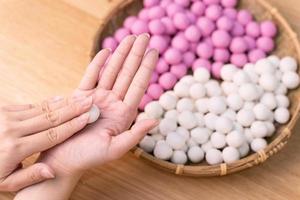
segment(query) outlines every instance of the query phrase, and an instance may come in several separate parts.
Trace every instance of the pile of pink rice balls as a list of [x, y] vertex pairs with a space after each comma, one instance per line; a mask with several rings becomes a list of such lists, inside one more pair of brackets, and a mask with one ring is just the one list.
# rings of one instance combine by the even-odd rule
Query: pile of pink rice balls
[[159, 60], [146, 93], [139, 106], [140, 112], [135, 121], [152, 118], [160, 119], [159, 125], [148, 133], [139, 143], [139, 147], [159, 159], [169, 161], [177, 164], [198, 163], [205, 162], [211, 165], [223, 163], [232, 163], [254, 152], [262, 151], [267, 145], [267, 138], [272, 136], [275, 132], [275, 124], [286, 124], [290, 119], [288, 91], [298, 87], [300, 80], [297, 70], [298, 66], [296, 59], [288, 55], [281, 58], [269, 54], [275, 49], [275, 38], [277, 34], [277, 26], [270, 20], [257, 22], [249, 10], [236, 8], [239, 0], [143, 0], [144, 6], [136, 16], [130, 16], [125, 19], [122, 27], [117, 30], [114, 35], [103, 40], [102, 47], [114, 50], [123, 38], [130, 34], [150, 33], [151, 37], [148, 48], [156, 48], [160, 54]]

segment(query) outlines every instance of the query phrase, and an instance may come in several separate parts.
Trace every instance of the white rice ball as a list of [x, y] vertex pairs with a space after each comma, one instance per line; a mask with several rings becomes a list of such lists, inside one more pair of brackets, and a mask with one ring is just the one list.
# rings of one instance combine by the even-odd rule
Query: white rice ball
[[277, 78], [272, 74], [262, 74], [259, 80], [259, 83], [262, 88], [267, 91], [275, 91], [277, 89], [279, 82]]
[[163, 141], [161, 141], [157, 143], [154, 149], [153, 153], [156, 158], [163, 160], [168, 160], [172, 157], [173, 151], [171, 147], [165, 142]]
[[183, 127], [179, 126], [178, 128], [177, 126], [176, 133], [177, 133], [182, 136], [183, 136], [184, 140], [185, 141], [186, 141], [190, 138], [190, 134], [188, 130]]
[[244, 102], [244, 104], [243, 109], [250, 110], [252, 110], [254, 108], [255, 104], [253, 101], [248, 101]]
[[198, 127], [191, 130], [191, 138], [199, 144], [203, 144], [207, 142], [212, 132], [212, 131], [207, 128], [202, 128]]
[[294, 89], [299, 86], [300, 80], [299, 76], [296, 72], [290, 71], [286, 71], [288, 72], [284, 72], [284, 73], [281, 80], [284, 85], [289, 89]]
[[[274, 69], [274, 65], [266, 58], [262, 59], [261, 59], [257, 61], [254, 68], [256, 73], [261, 75], [266, 73], [270, 73], [271, 70]], [[274, 74], [274, 71], [273, 72]]]
[[242, 126], [247, 127], [251, 125], [254, 121], [255, 119], [255, 115], [253, 111], [249, 109], [241, 109], [237, 114], [236, 119], [237, 117], [237, 122], [241, 124]]
[[205, 125], [206, 127], [212, 130], [215, 130], [215, 123], [218, 117], [218, 116], [212, 113], [207, 113], [204, 117]]
[[194, 75], [186, 75], [180, 79], [180, 82], [183, 83], [187, 84], [189, 87], [196, 82], [196, 81], [193, 76]]
[[233, 81], [235, 84], [239, 86], [249, 82], [251, 82], [251, 80], [249, 76], [246, 72], [242, 70], [238, 70], [234, 75], [233, 77]]
[[276, 94], [280, 94], [284, 95], [287, 94], [287, 88], [284, 84], [280, 82], [276, 90], [275, 91]]
[[229, 164], [234, 162], [238, 160], [239, 160], [240, 156], [240, 154], [238, 150], [239, 149], [237, 149], [233, 147], [227, 147], [223, 149], [222, 154], [223, 159], [225, 163]]
[[190, 129], [191, 129], [197, 126], [198, 123], [196, 118], [192, 112], [190, 111], [183, 111], [183, 112], [179, 114], [178, 118], [178, 122], [180, 125], [181, 126], [189, 130]]
[[268, 120], [270, 118], [271, 112], [269, 108], [263, 104], [261, 103], [259, 103], [255, 105], [253, 109], [253, 111], [255, 115], [256, 119], [261, 120]]
[[202, 68], [198, 68], [195, 70], [193, 75], [195, 80], [201, 83], [205, 83], [210, 80], [210, 73], [207, 69], [200, 67]]
[[265, 121], [267, 122], [264, 122], [267, 128], [268, 132], [267, 133], [267, 137], [271, 137], [275, 132], [275, 127], [273, 123], [271, 122]]
[[235, 111], [231, 109], [228, 109], [220, 116], [225, 117], [226, 117], [232, 121], [236, 121], [236, 112]]
[[251, 147], [252, 151], [257, 152], [261, 150], [262, 150], [267, 147], [267, 143], [265, 139], [259, 138], [255, 138], [251, 143]]
[[202, 161], [204, 157], [204, 151], [198, 146], [194, 146], [189, 149], [187, 155], [188, 153], [188, 157], [190, 161], [194, 163], [198, 163]]
[[226, 141], [229, 146], [235, 147], [237, 148], [241, 146], [245, 141], [245, 136], [240, 132], [236, 130], [235, 130], [231, 132], [226, 136]]
[[154, 139], [150, 136], [146, 135], [139, 143], [139, 145], [144, 151], [149, 153], [153, 151], [156, 143], [155, 139]]
[[178, 114], [179, 114], [177, 110], [173, 109], [174, 110], [169, 110], [165, 112], [164, 117], [165, 118], [173, 119], [173, 120], [177, 121]]
[[226, 95], [234, 94], [238, 93], [239, 88], [235, 83], [231, 82], [229, 82], [225, 81], [221, 83], [221, 87], [223, 91]]
[[233, 123], [229, 118], [223, 117], [218, 117], [215, 123], [215, 127], [216, 131], [220, 132], [221, 133], [226, 134], [230, 132], [233, 128]]
[[241, 96], [237, 94], [231, 94], [229, 95], [228, 95], [226, 99], [228, 107], [236, 111], [237, 110], [241, 109], [243, 106], [244, 102]]
[[247, 128], [244, 130], [244, 134], [247, 142], [250, 143], [252, 142], [254, 138], [252, 133], [250, 129], [251, 128]]
[[288, 108], [290, 104], [288, 97], [284, 95], [276, 95], [275, 99], [276, 97], [277, 106], [280, 107]]
[[181, 81], [177, 83], [176, 82], [176, 86], [175, 84], [173, 91], [174, 90], [175, 95], [180, 98], [181, 97], [188, 97], [189, 95], [189, 93], [190, 85], [184, 82]]
[[290, 117], [290, 114], [288, 109], [286, 108], [280, 107], [276, 109], [274, 113], [274, 115], [275, 121], [281, 124], [283, 124], [287, 123]]
[[161, 120], [159, 126], [159, 130], [162, 135], [166, 136], [169, 134], [167, 133], [174, 132], [176, 130], [177, 126], [177, 122], [175, 120], [167, 118], [165, 118]]
[[250, 129], [252, 133], [252, 135], [256, 138], [262, 138], [267, 136], [268, 134], [268, 129], [264, 122], [260, 121], [256, 121], [252, 123]]
[[173, 153], [172, 157], [171, 158], [171, 162], [175, 163], [176, 164], [185, 164], [187, 161], [187, 156], [185, 152], [181, 150], [175, 150]]
[[201, 147], [204, 152], [206, 152], [211, 149], [213, 148], [213, 147], [210, 141], [206, 142], [206, 143], [201, 145]]
[[226, 103], [225, 99], [224, 97], [214, 96], [210, 98], [208, 104], [208, 108], [209, 112], [216, 114], [220, 114], [224, 112], [225, 111], [227, 106]]
[[222, 152], [220, 150], [214, 149], [210, 149], [206, 152], [206, 156], [205, 157], [208, 164], [213, 165], [219, 164], [223, 162]]
[[167, 144], [173, 149], [176, 150], [182, 149], [185, 144], [185, 140], [184, 136], [181, 135], [175, 132], [171, 132], [167, 134], [166, 139]]
[[159, 101], [153, 101], [149, 103], [145, 106], [144, 112], [151, 118], [154, 118], [158, 119], [162, 116], [163, 112], [163, 108], [162, 107], [158, 102]]
[[161, 141], [165, 139], [165, 136], [164, 136], [160, 134], [154, 134], [150, 136], [156, 141], [156, 142]]
[[250, 149], [249, 145], [246, 141], [242, 146], [238, 148], [239, 154], [240, 152], [240, 158], [242, 158], [248, 155], [248, 154], [250, 150]]
[[277, 102], [274, 94], [269, 92], [268, 93], [264, 93], [261, 98], [260, 101], [263, 104], [271, 110], [275, 109], [277, 105]]
[[292, 58], [294, 57], [286, 56], [288, 57], [285, 57], [280, 60], [279, 67], [282, 72], [291, 71], [296, 71], [297, 69], [297, 63], [296, 59]]
[[88, 124], [94, 123], [100, 116], [100, 109], [94, 104], [93, 104], [89, 112], [89, 115]]
[[194, 114], [196, 118], [198, 123], [198, 127], [203, 127], [205, 124], [204, 115], [201, 113], [198, 112], [194, 113]]
[[238, 69], [235, 65], [231, 64], [228, 64], [224, 65], [221, 69], [221, 73], [220, 71], [221, 78], [225, 81], [230, 81], [232, 80], [234, 75], [237, 71]]
[[196, 100], [195, 105], [196, 109], [201, 113], [207, 113], [208, 111], [208, 105], [209, 99], [207, 98], [203, 98]]
[[250, 83], [246, 83], [242, 85], [241, 85], [238, 92], [239, 92], [239, 95], [246, 101], [252, 101], [258, 99], [260, 94], [259, 93], [258, 89], [255, 84]]
[[171, 110], [175, 108], [177, 103], [177, 98], [173, 95], [172, 95], [169, 93], [165, 93], [161, 95], [159, 99], [159, 102], [163, 109], [164, 108], [166, 110]]
[[198, 145], [194, 139], [193, 138], [189, 138], [186, 143], [187, 143], [188, 147], [190, 148], [194, 146], [198, 146]]
[[210, 140], [211, 143], [213, 147], [218, 149], [223, 148], [226, 146], [226, 136], [224, 134], [217, 132], [213, 132], [215, 133], [212, 133]]
[[176, 107], [178, 112], [189, 111], [193, 111], [194, 109], [194, 104], [193, 100], [192, 100], [188, 98], [184, 98], [180, 99], [177, 103]]
[[206, 93], [206, 89], [204, 85], [200, 83], [196, 83], [192, 85], [189, 90], [190, 97], [192, 97], [194, 99], [198, 99], [204, 97], [205, 97]]
[[219, 84], [216, 80], [209, 80], [205, 85], [207, 96], [211, 97], [216, 96], [220, 96], [222, 94], [222, 90]]
[[279, 57], [275, 55], [272, 55], [266, 58], [270, 61], [268, 62], [271, 62], [273, 66], [277, 68], [278, 66], [279, 68], [280, 61]]

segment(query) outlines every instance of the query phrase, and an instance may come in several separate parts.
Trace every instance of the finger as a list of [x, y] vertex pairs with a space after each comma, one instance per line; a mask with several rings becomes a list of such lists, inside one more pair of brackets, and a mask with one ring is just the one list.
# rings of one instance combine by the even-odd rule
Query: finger
[[21, 136], [23, 136], [35, 133], [49, 129], [55, 127], [76, 117], [90, 110], [92, 105], [92, 96], [88, 97], [77, 100], [62, 108], [53, 111], [49, 109], [45, 110], [45, 112], [41, 115], [19, 122], [18, 123], [18, 127], [20, 131], [21, 129]]
[[136, 123], [131, 129], [131, 130], [126, 131], [112, 138], [111, 144], [108, 151], [109, 157], [113, 159], [117, 159], [124, 155], [127, 152], [137, 144], [147, 133], [148, 132], [156, 126], [158, 125], [158, 121], [154, 119], [150, 119], [148, 120], [143, 120]]
[[29, 110], [35, 107], [33, 106], [35, 105], [30, 104], [27, 104], [23, 105], [10, 105], [4, 106], [1, 108], [3, 111], [10, 112], [22, 111]]
[[21, 151], [26, 155], [23, 156], [27, 157], [32, 155], [32, 154], [44, 151], [54, 146], [63, 142], [82, 129], [87, 125], [90, 115], [88, 111], [80, 116], [73, 119], [61, 125], [33, 135], [28, 136], [21, 138], [21, 143], [24, 144], [30, 144], [32, 145], [27, 145], [24, 150]]
[[155, 67], [157, 63], [158, 58], [158, 54], [157, 50], [151, 49], [145, 56], [141, 64], [141, 65], [133, 79], [127, 92], [125, 96], [124, 101], [125, 103], [133, 108], [137, 108], [148, 86], [153, 70]]
[[126, 36], [120, 44], [112, 55], [112, 56], [104, 69], [104, 70], [100, 78], [100, 80], [98, 86], [102, 88], [110, 90], [111, 89], [120, 70], [132, 46], [136, 38], [135, 36], [131, 35], [130, 36]]
[[32, 109], [23, 110], [18, 112], [14, 112], [10, 113], [13, 119], [21, 120], [25, 120], [39, 115], [43, 113], [46, 108], [48, 108], [52, 110], [55, 110], [62, 107], [67, 105], [70, 100], [69, 98], [65, 98], [61, 96], [57, 96], [50, 99], [45, 100], [40, 104], [38, 104], [32, 105]]
[[149, 42], [149, 38], [150, 38], [149, 34], [143, 34], [139, 36], [138, 36], [135, 42], [134, 43], [132, 48], [127, 58], [126, 59], [120, 72], [113, 87], [113, 91], [122, 99], [123, 99], [134, 76], [137, 70], [140, 65], [143, 58]]
[[90, 90], [94, 88], [98, 81], [98, 78], [100, 70], [101, 70], [109, 56], [111, 52], [111, 50], [109, 49], [102, 49], [101, 51], [97, 53], [97, 54], [88, 66], [84, 75], [79, 85], [78, 89], [83, 90]]
[[11, 191], [9, 192], [17, 191], [28, 186], [35, 184], [48, 179], [53, 179], [55, 176], [53, 171], [50, 167], [45, 164], [41, 163], [37, 163], [35, 164], [30, 166], [24, 169], [17, 170], [17, 171], [10, 175], [1, 182], [0, 183], [0, 190], [5, 191]]

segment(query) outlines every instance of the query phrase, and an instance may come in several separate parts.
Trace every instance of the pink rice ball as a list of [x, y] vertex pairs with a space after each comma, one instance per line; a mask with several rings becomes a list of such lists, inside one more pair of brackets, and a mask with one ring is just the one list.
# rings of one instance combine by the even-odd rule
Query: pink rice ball
[[130, 16], [126, 18], [123, 24], [125, 28], [129, 29], [129, 31], [137, 19], [137, 17], [135, 16]]
[[245, 42], [244, 38], [240, 37], [237, 37], [233, 38], [231, 42], [230, 47], [231, 52], [238, 54], [239, 53], [244, 53], [247, 49], [248, 47], [246, 41]]
[[151, 83], [147, 90], [147, 94], [155, 100], [156, 100], [162, 95], [164, 91], [161, 85], [159, 84], [153, 83], [152, 85]]
[[118, 29], [117, 29], [114, 35], [115, 39], [120, 43], [126, 36], [130, 35], [130, 31], [126, 28], [120, 28]]
[[245, 32], [244, 28], [240, 23], [236, 22], [237, 23], [234, 23], [231, 33], [232, 35], [236, 37], [237, 36], [243, 36]]
[[173, 0], [161, 0], [160, 2], [160, 6], [166, 9], [172, 2], [173, 4]]
[[245, 41], [247, 44], [248, 50], [252, 50], [256, 48], [256, 40], [252, 37], [249, 36], [245, 36], [243, 37]]
[[142, 98], [140, 103], [138, 107], [140, 110], [144, 110], [145, 106], [150, 102], [152, 101], [152, 99], [149, 95], [145, 94]]
[[159, 77], [158, 73], [154, 71], [151, 76], [150, 83], [156, 83], [157, 82]]
[[207, 5], [215, 4], [219, 4], [220, 2], [220, 0], [203, 0], [203, 2]]
[[161, 55], [168, 47], [168, 45], [167, 38], [166, 40], [163, 36], [159, 35], [153, 35], [150, 39], [149, 43], [149, 47], [152, 48], [157, 49]]
[[227, 8], [233, 8], [237, 5], [238, 1], [239, 0], [221, 0], [222, 7], [223, 6]]
[[173, 73], [169, 72], [165, 72], [167, 73], [162, 74], [159, 79], [159, 83], [162, 87], [163, 88], [166, 90], [172, 89], [176, 83], [177, 82], [177, 78], [176, 77]]
[[175, 34], [177, 30], [176, 29], [176, 28], [173, 23], [172, 19], [168, 17], [163, 17], [161, 20], [161, 21], [164, 25], [165, 29], [165, 32], [168, 34]]
[[149, 31], [148, 27], [148, 23], [146, 21], [139, 19], [137, 19], [134, 23], [131, 28], [131, 32], [134, 34], [138, 35], [144, 33], [148, 33]]
[[187, 73], [187, 67], [183, 64], [177, 64], [179, 65], [175, 65], [171, 66], [170, 71], [172, 73], [179, 79], [186, 75]]
[[149, 19], [149, 18], [148, 14], [149, 10], [144, 8], [141, 10], [140, 11], [138, 15], [138, 18], [143, 20], [148, 21]]
[[164, 54], [164, 58], [167, 63], [172, 65], [179, 64], [181, 62], [182, 58], [182, 53], [178, 50], [174, 48], [170, 48], [166, 50]]
[[151, 7], [149, 10], [148, 15], [149, 19], [160, 19], [165, 16], [165, 9], [160, 6], [153, 6], [155, 7]]
[[189, 50], [193, 52], [196, 52], [198, 44], [198, 42], [196, 43], [197, 42], [193, 43], [190, 43], [190, 45]]
[[165, 72], [169, 71], [169, 66], [167, 62], [162, 58], [161, 57], [158, 61], [156, 68], [156, 72], [159, 74], [161, 74]]
[[203, 36], [208, 36], [214, 31], [216, 27], [214, 22], [206, 17], [200, 17], [197, 21], [197, 25], [199, 28]]
[[195, 15], [199, 16], [202, 16], [205, 12], [206, 7], [203, 2], [199, 1], [197, 1], [193, 3], [190, 9], [191, 9], [191, 13], [192, 11]]
[[260, 27], [258, 23], [253, 21], [251, 22], [249, 22], [246, 26], [246, 34], [249, 36], [256, 38], [260, 36]]
[[203, 42], [205, 42], [213, 46], [213, 42], [210, 36], [205, 38], [204, 37]]
[[230, 59], [230, 53], [227, 48], [216, 48], [214, 51], [214, 57], [213, 55], [214, 60], [218, 62], [227, 63]]
[[272, 38], [268, 37], [261, 37], [257, 39], [256, 44], [258, 48], [266, 52], [267, 53], [271, 52], [274, 48], [275, 47], [274, 40]]
[[199, 41], [201, 37], [201, 33], [198, 27], [194, 25], [189, 26], [185, 31], [184, 34], [186, 39], [191, 42], [197, 42]]
[[191, 66], [196, 58], [195, 53], [191, 51], [187, 51], [189, 52], [186, 52], [183, 54], [183, 58], [182, 58], [185, 65], [189, 67], [191, 67]]
[[255, 50], [251, 50], [248, 54], [248, 58], [251, 63], [255, 63], [259, 60], [266, 57], [266, 53], [260, 49], [253, 49]]
[[183, 7], [189, 7], [190, 3], [190, 0], [174, 0], [174, 2]]
[[197, 48], [197, 54], [200, 58], [209, 59], [213, 56], [213, 52], [214, 52], [213, 46], [212, 46], [209, 44], [204, 42], [204, 43], [202, 42], [201, 44], [200, 42]]
[[108, 37], [104, 39], [102, 44], [102, 48], [108, 48], [112, 50], [113, 51], [117, 48], [118, 44], [118, 43], [115, 38], [111, 37]]
[[166, 29], [163, 22], [162, 23], [160, 19], [155, 19], [151, 21], [150, 21], [148, 25], [148, 26], [150, 33], [160, 35], [160, 34], [164, 34]]
[[253, 20], [253, 17], [251, 13], [247, 10], [243, 9], [244, 10], [240, 10], [237, 15], [237, 19], [239, 23], [245, 26], [246, 25]]
[[170, 17], [175, 17], [173, 16], [177, 13], [179, 13], [184, 11], [184, 8], [181, 6], [175, 3], [171, 3], [173, 4], [168, 5], [166, 8], [167, 15]]
[[146, 7], [146, 8], [158, 5], [160, 2], [160, 0], [144, 0], [143, 3], [144, 7]]
[[194, 71], [198, 68], [203, 67], [207, 69], [209, 71], [211, 71], [211, 62], [209, 60], [198, 58], [200, 59], [195, 60], [192, 66], [192, 70]]
[[220, 79], [220, 76], [221, 70], [224, 64], [220, 62], [216, 62], [212, 64], [212, 66], [211, 70], [212, 74], [215, 78]]
[[176, 13], [173, 18], [173, 22], [175, 27], [180, 30], [184, 30], [190, 25], [190, 21], [186, 14], [182, 13], [184, 12], [178, 12], [180, 13]]
[[220, 17], [217, 21], [217, 25], [218, 29], [222, 30], [229, 31], [231, 30], [233, 26], [233, 22], [231, 18], [230, 20], [230, 18], [226, 16], [224, 16]]
[[237, 66], [238, 67], [242, 68], [248, 61], [247, 55], [242, 53], [237, 53], [239, 54], [232, 54], [230, 59], [231, 63]]
[[237, 18], [237, 10], [233, 8], [225, 8], [223, 11], [223, 15], [229, 17], [227, 18], [233, 19], [233, 20]]
[[197, 16], [193, 13], [189, 11], [188, 11], [184, 14], [186, 14], [190, 22], [190, 24], [195, 24], [195, 23], [197, 20]]
[[231, 41], [231, 37], [229, 33], [227, 31], [221, 30], [216, 30], [218, 31], [214, 31], [211, 38], [212, 38], [212, 42], [214, 46], [220, 48], [224, 48], [228, 47]]
[[277, 33], [277, 28], [275, 24], [274, 23], [274, 22], [267, 20], [269, 21], [265, 21], [261, 23], [260, 28], [262, 36], [269, 37], [275, 37]]
[[214, 21], [216, 21], [222, 14], [222, 10], [221, 6], [220, 6], [216, 4], [211, 4], [213, 5], [209, 5], [206, 9], [205, 12], [205, 16], [210, 19]]
[[189, 43], [185, 37], [184, 38], [184, 34], [177, 34], [172, 40], [171, 44], [172, 46], [173, 47], [183, 52], [187, 51], [189, 48]]

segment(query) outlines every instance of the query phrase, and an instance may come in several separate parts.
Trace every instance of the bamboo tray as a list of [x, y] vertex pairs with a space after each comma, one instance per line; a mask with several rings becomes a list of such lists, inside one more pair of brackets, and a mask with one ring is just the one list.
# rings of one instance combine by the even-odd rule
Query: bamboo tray
[[[289, 109], [291, 113], [291, 119], [286, 125], [276, 126], [276, 132], [268, 141], [268, 145], [265, 149], [255, 153], [253, 153], [231, 164], [227, 164], [223, 163], [218, 165], [209, 165], [205, 163], [195, 164], [178, 165], [170, 162], [161, 160], [156, 158], [152, 155], [143, 151], [140, 147], [135, 147], [132, 151], [136, 157], [143, 159], [151, 164], [174, 174], [190, 176], [221, 176], [237, 172], [265, 162], [269, 157], [275, 154], [279, 151], [286, 145], [299, 116], [300, 106], [300, 88], [289, 92], [288, 94], [291, 104]], [[269, 3], [264, 0], [241, 0], [237, 8], [246, 8], [250, 10], [257, 20], [272, 19], [277, 25], [279, 32], [276, 41], [276, 49], [272, 53], [279, 56], [291, 55], [296, 58], [299, 64], [300, 58], [300, 47], [297, 35], [276, 8], [272, 7]], [[113, 34], [117, 28], [121, 26], [125, 18], [130, 15], [136, 15], [142, 7], [142, 0], [124, 0], [115, 6], [113, 10], [110, 13], [100, 24], [99, 30], [95, 38], [94, 46], [91, 53], [92, 58], [101, 48], [102, 41], [105, 37]], [[300, 71], [298, 67], [298, 74]]]

